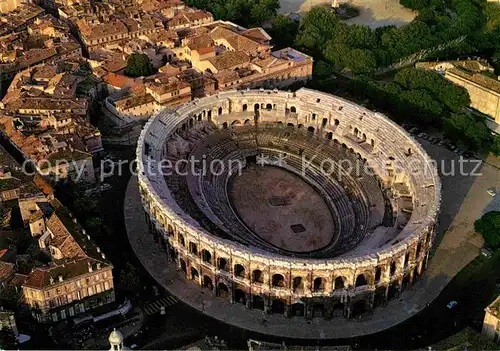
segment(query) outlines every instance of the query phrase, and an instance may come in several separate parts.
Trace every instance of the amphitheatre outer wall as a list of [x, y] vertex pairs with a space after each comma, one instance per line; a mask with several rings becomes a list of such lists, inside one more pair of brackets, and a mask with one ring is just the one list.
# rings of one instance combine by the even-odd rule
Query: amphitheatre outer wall
[[[173, 111], [164, 111], [151, 118], [146, 125], [138, 142], [137, 157], [140, 171], [139, 188], [144, 208], [152, 228], [164, 237], [170, 259], [186, 277], [203, 288], [208, 288], [215, 295], [233, 302], [244, 302], [247, 307], [262, 309], [267, 313], [283, 313], [286, 317], [303, 315], [307, 318], [317, 317], [316, 312], [328, 319], [339, 314], [349, 318], [356, 314], [356, 310], [368, 311], [385, 303], [420, 276], [426, 266], [435, 233], [437, 215], [439, 210], [441, 184], [433, 163], [417, 142], [404, 131], [384, 116], [334, 96], [302, 88], [295, 93], [261, 90], [225, 92], [186, 104]], [[394, 238], [377, 248], [347, 252], [337, 257], [328, 259], [309, 259], [281, 256], [217, 237], [205, 230], [176, 203], [162, 175], [154, 171], [154, 167], [170, 153], [168, 141], [183, 134], [199, 122], [209, 120], [224, 129], [234, 125], [275, 123], [309, 130], [312, 134], [325, 138], [325, 142], [338, 142], [368, 163], [387, 188], [403, 183], [409, 192], [413, 205], [410, 219]], [[303, 282], [299, 290], [293, 282], [298, 278]], [[259, 280], [254, 279], [255, 270], [263, 273]], [[322, 282], [320, 290], [315, 283], [319, 278]], [[281, 277], [276, 285], [276, 276]]]

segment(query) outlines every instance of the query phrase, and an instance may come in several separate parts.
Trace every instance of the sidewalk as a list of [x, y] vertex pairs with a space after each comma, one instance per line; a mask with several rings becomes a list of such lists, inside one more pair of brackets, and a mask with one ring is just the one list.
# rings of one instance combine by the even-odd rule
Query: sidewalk
[[264, 317], [261, 310], [250, 310], [239, 304], [230, 304], [229, 301], [214, 297], [196, 285], [185, 280], [177, 271], [175, 266], [168, 263], [165, 254], [148, 233], [148, 229], [141, 203], [137, 183], [137, 177], [132, 177], [128, 185], [124, 205], [124, 216], [128, 238], [135, 253], [143, 265], [157, 281], [171, 293], [189, 305], [216, 319], [235, 326], [260, 333], [289, 338], [322, 339], [349, 338], [376, 333], [401, 323], [423, 309], [438, 296], [441, 291], [455, 275], [478, 255], [478, 249], [466, 234], [455, 233], [448, 235], [442, 240], [421, 279], [409, 289], [403, 292], [399, 299], [391, 301], [386, 307], [375, 309], [372, 315], [365, 316], [361, 319], [335, 319], [328, 321], [317, 318], [308, 323], [302, 318], [286, 318], [281, 315], [265, 315], [267, 323], [263, 324]]

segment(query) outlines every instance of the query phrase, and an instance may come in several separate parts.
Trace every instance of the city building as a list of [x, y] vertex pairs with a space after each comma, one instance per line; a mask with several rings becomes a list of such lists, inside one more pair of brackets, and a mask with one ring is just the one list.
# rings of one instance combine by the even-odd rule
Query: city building
[[482, 331], [482, 335], [492, 341], [500, 344], [500, 295], [485, 309], [485, 314]]
[[487, 116], [486, 121], [487, 126], [495, 133], [500, 133], [500, 82], [494, 74], [494, 68], [483, 60], [459, 60], [455, 61], [431, 62], [425, 62], [417, 63], [414, 67], [425, 69], [434, 70], [444, 75], [444, 77], [457, 85], [466, 89], [469, 94], [471, 102], [470, 106], [479, 111]]
[[47, 266], [35, 267], [28, 275], [22, 286], [25, 303], [30, 307], [33, 317], [40, 322], [56, 322], [83, 313], [115, 301], [112, 271], [112, 266], [98, 247], [91, 241], [90, 237], [66, 208], [51, 196], [47, 197], [41, 193], [20, 198], [19, 205], [23, 221], [29, 228], [31, 233], [38, 241], [40, 248], [51, 257], [51, 261]]

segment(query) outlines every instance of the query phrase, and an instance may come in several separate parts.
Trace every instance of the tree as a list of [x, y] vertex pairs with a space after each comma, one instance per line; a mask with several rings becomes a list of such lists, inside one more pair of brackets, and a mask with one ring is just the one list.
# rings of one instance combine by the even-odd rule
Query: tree
[[500, 135], [496, 135], [493, 139], [492, 147], [491, 148], [491, 152], [496, 155], [499, 156], [500, 156]]
[[295, 40], [298, 30], [299, 24], [295, 21], [291, 20], [288, 16], [282, 15], [278, 15], [274, 20], [272, 26], [268, 31], [268, 32], [273, 39], [274, 45], [274, 49], [276, 50], [288, 47], [294, 46]]
[[336, 36], [336, 31], [338, 30], [340, 21], [337, 14], [322, 7], [313, 7], [303, 18], [300, 23], [299, 32], [296, 39], [296, 43], [301, 49], [314, 55], [321, 55], [327, 42]]
[[131, 264], [127, 262], [125, 266], [120, 273], [119, 278], [120, 285], [121, 289], [129, 293], [137, 293], [141, 291], [141, 282], [138, 275], [137, 269]]
[[127, 65], [124, 73], [128, 76], [133, 77], [148, 76], [154, 73], [153, 67], [148, 56], [142, 53], [132, 53], [127, 60]]
[[4, 350], [8, 350], [17, 349], [17, 345], [18, 343], [16, 337], [16, 336], [12, 330], [6, 327], [3, 327], [0, 331], [0, 348]]
[[484, 117], [474, 115], [464, 112], [460, 112], [445, 119], [444, 128], [445, 135], [449, 138], [457, 141], [474, 150], [481, 150], [489, 148], [491, 141], [491, 133], [485, 123]]
[[487, 246], [493, 249], [497, 249], [500, 248], [500, 211], [490, 211], [485, 214], [479, 219], [475, 221], [474, 225], [475, 231], [480, 233], [483, 237]]
[[436, 72], [419, 69], [408, 68], [400, 71], [394, 76], [394, 81], [406, 89], [422, 89], [427, 91], [434, 97], [445, 105], [447, 109], [454, 112], [458, 111], [470, 105], [470, 100], [468, 92], [463, 88], [456, 85], [443, 78], [443, 76]]

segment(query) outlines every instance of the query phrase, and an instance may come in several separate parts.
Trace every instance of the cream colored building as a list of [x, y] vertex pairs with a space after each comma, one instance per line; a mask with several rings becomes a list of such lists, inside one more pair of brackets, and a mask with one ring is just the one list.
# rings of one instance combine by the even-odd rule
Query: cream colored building
[[472, 73], [462, 69], [456, 68], [446, 70], [445, 74], [445, 78], [460, 86], [465, 88], [469, 92], [472, 107], [489, 116], [487, 120], [487, 124], [490, 129], [497, 133], [500, 133], [500, 82], [497, 80], [480, 73]]
[[491, 340], [500, 344], [500, 296], [484, 310], [486, 312], [483, 324], [482, 335]]
[[112, 274], [112, 266], [101, 261], [87, 257], [54, 264], [48, 267], [36, 268], [31, 272], [23, 286], [23, 291], [26, 303], [32, 310], [33, 317], [40, 322], [56, 322], [114, 301], [114, 288]]
[[20, 0], [0, 0], [0, 13], [6, 13], [15, 10], [20, 4]]

